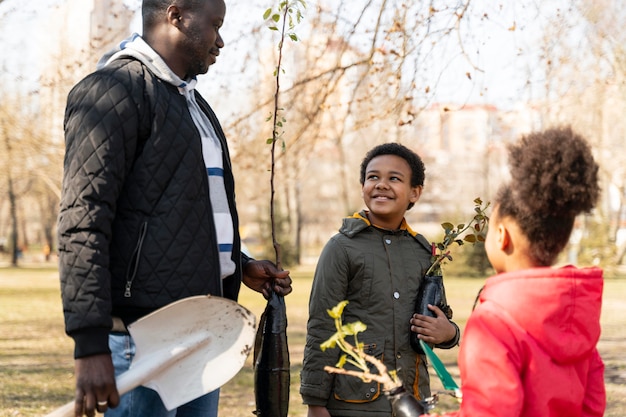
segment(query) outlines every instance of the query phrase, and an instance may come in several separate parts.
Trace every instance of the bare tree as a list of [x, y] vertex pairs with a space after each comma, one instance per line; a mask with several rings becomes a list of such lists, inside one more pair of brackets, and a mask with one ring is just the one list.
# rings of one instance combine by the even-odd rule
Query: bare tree
[[[568, 123], [591, 140], [600, 162], [604, 196], [596, 214], [599, 223], [609, 227], [589, 230], [590, 234], [604, 234], [600, 241], [615, 242], [618, 230], [624, 227], [624, 210], [626, 174], [626, 157], [616, 150], [623, 148], [626, 126], [623, 115], [626, 110], [626, 37], [620, 28], [626, 16], [622, 3], [614, 0], [588, 1], [581, 0], [572, 3], [568, 12], [557, 15], [550, 21], [545, 33], [542, 61], [546, 79], [544, 111], [546, 125]], [[596, 249], [597, 256], [605, 262], [620, 261], [620, 256], [614, 257], [617, 248], [613, 245], [605, 245]]]
[[[32, 192], [36, 169], [33, 149], [39, 138], [35, 125], [29, 122], [32, 118], [32, 114], [28, 110], [27, 102], [19, 97], [8, 97], [0, 106], [0, 164], [4, 169], [0, 177], [4, 179], [6, 198], [9, 204], [9, 217], [10, 221], [9, 244], [11, 251], [11, 257], [10, 261], [13, 266], [17, 266], [19, 255], [25, 248], [27, 242], [25, 232], [22, 230], [22, 237], [20, 242], [20, 225], [24, 225], [23, 213], [20, 209], [20, 200]], [[11, 103], [11, 108], [6, 104]]]
[[[606, 188], [617, 189], [623, 206], [626, 164], [614, 155], [623, 135], [624, 85], [624, 36], [618, 24], [626, 18], [618, 0], [537, 3], [533, 1], [495, 3], [451, 0], [321, 0], [308, 6], [296, 48], [286, 45], [281, 91], [287, 119], [284, 144], [277, 156], [276, 168], [280, 183], [276, 190], [276, 200], [297, 259], [306, 252], [305, 246], [320, 245], [336, 230], [340, 218], [358, 209], [362, 204], [358, 182], [358, 167], [365, 151], [379, 142], [398, 141], [420, 150], [428, 160], [431, 182], [441, 182], [443, 191], [429, 194], [425, 200], [436, 206], [444, 200], [450, 184], [461, 186], [451, 169], [437, 165], [443, 137], [433, 137], [421, 120], [426, 110], [439, 100], [440, 91], [450, 90], [450, 72], [455, 85], [466, 85], [488, 95], [485, 78], [493, 75], [483, 69], [480, 52], [485, 40], [485, 24], [491, 31], [486, 35], [512, 34], [527, 38], [526, 27], [541, 28], [529, 43], [517, 45], [514, 65], [527, 68], [519, 83], [525, 86], [519, 97], [530, 100], [540, 116], [540, 127], [573, 120], [575, 128], [593, 139], [603, 162], [611, 156], [614, 162], [602, 163]], [[234, 0], [228, 4], [226, 47], [218, 63], [199, 85], [221, 117], [231, 145], [244, 238], [258, 233], [267, 219], [269, 171], [265, 140], [273, 134], [266, 117], [272, 114], [272, 67], [277, 51], [261, 17], [269, 3]], [[117, 23], [130, 17], [122, 7], [109, 14], [106, 3], [122, 3], [111, 0], [100, 3], [93, 17], [107, 18], [89, 34], [91, 41], [78, 46], [65, 39], [48, 68], [36, 96], [37, 117], [46, 121], [37, 154], [45, 144], [49, 165], [43, 164], [31, 190], [39, 192], [40, 206], [55, 205], [41, 191], [45, 189], [52, 197], [59, 185], [62, 153], [62, 111], [68, 90], [77, 80], [91, 70], [104, 50], [127, 35]], [[449, 123], [450, 113], [463, 109], [463, 101], [452, 106], [439, 106], [442, 127]], [[613, 224], [612, 236], [619, 226], [621, 209], [609, 210], [606, 202], [602, 208]], [[463, 148], [449, 158], [483, 158], [489, 151], [482, 148], [471, 155]], [[493, 136], [505, 136], [505, 127], [486, 128]], [[4, 190], [8, 187], [5, 173], [0, 173]]]
[[[439, 2], [436, 7], [429, 1], [371, 0], [358, 2], [338, 1], [324, 1], [307, 10], [306, 25], [299, 37], [303, 45], [292, 49], [286, 48], [285, 77], [283, 87], [288, 116], [284, 154], [287, 158], [278, 161], [277, 170], [285, 184], [277, 198], [283, 206], [282, 213], [298, 213], [288, 218], [296, 251], [301, 254], [302, 234], [313, 235], [320, 233], [319, 240], [325, 240], [329, 231], [336, 229], [329, 218], [338, 219], [356, 209], [361, 205], [356, 169], [366, 149], [383, 141], [402, 141], [406, 131], [422, 109], [430, 103], [439, 81], [429, 69], [436, 48], [445, 44], [455, 43], [461, 45], [459, 33], [463, 22], [471, 18], [469, 11], [470, 1]], [[263, 143], [267, 133], [260, 121], [271, 111], [267, 98], [241, 112], [225, 127], [234, 142], [235, 166], [238, 177], [250, 177], [248, 168], [267, 165], [253, 155], [258, 155], [256, 143]], [[266, 56], [275, 52], [271, 47], [261, 47], [246, 56], [247, 69], [254, 78], [251, 97], [271, 97], [260, 93], [269, 80], [261, 75], [270, 73], [265, 63], [276, 61]], [[243, 25], [242, 38], [253, 36], [263, 45], [258, 27]], [[261, 70], [249, 71], [255, 52]], [[260, 187], [256, 181], [254, 189], [257, 194]]]
[[[76, 41], [75, 37], [63, 36], [63, 32], [59, 31], [58, 41], [51, 50], [45, 50], [49, 59], [41, 60], [46, 66], [40, 77], [30, 80], [20, 76], [11, 78], [11, 82], [2, 82], [4, 100], [0, 107], [0, 160], [4, 168], [0, 174], [1, 190], [5, 191], [9, 201], [10, 235], [13, 249], [12, 263], [17, 265], [17, 250], [29, 242], [29, 230], [39, 231], [36, 241], [44, 247], [46, 256], [55, 250], [54, 237], [63, 166], [64, 146], [62, 125], [65, 100], [70, 89], [81, 77], [94, 70], [99, 57], [115, 43], [128, 36], [128, 26], [133, 14], [120, 0], [95, 1], [91, 19], [94, 24], [87, 32], [84, 43]], [[41, 19], [43, 29], [61, 23], [69, 18], [66, 9], [72, 7], [71, 0], [43, 10], [50, 15], [49, 20]], [[21, 11], [35, 17], [37, 10]], [[18, 67], [19, 73], [31, 73]], [[0, 21], [6, 19], [7, 15], [0, 16]], [[2, 76], [10, 76], [10, 70]], [[22, 63], [27, 67], [33, 63]], [[45, 49], [45, 44], [38, 47]], [[39, 210], [30, 209], [38, 206]]]

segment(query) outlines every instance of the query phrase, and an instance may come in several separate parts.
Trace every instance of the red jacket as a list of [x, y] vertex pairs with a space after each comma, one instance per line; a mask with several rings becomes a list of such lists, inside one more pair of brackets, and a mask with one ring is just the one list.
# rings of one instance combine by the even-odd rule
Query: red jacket
[[602, 416], [605, 408], [604, 366], [596, 347], [600, 334], [600, 318], [603, 283], [602, 270], [597, 268], [578, 269], [570, 266], [562, 268], [539, 268], [500, 274], [488, 279], [480, 297], [480, 302], [469, 318], [460, 347], [459, 364], [462, 384], [463, 400], [459, 411], [445, 414], [445, 417], [577, 417]]

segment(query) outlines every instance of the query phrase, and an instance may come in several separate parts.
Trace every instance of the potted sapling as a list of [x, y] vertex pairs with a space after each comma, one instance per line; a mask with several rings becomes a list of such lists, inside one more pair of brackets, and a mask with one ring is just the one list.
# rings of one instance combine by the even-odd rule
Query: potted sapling
[[[429, 304], [440, 308], [446, 315], [448, 319], [452, 319], [452, 311], [446, 299], [443, 281], [442, 264], [453, 260], [449, 249], [450, 245], [456, 244], [460, 246], [466, 243], [484, 242], [488, 218], [485, 212], [490, 203], [485, 203], [479, 198], [475, 198], [474, 215], [467, 224], [459, 224], [455, 227], [452, 223], [446, 222], [440, 224], [444, 230], [444, 236], [442, 241], [438, 243], [432, 243], [431, 265], [424, 275], [419, 289], [415, 307], [414, 313], [435, 317], [435, 313], [428, 309]], [[424, 354], [416, 333], [409, 331], [410, 342], [413, 349], [420, 354]]]

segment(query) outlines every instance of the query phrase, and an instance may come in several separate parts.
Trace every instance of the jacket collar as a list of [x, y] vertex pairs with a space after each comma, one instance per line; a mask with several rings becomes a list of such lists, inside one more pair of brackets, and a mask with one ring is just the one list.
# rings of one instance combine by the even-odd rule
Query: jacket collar
[[391, 233], [405, 232], [414, 237], [418, 236], [417, 232], [413, 231], [404, 218], [401, 223], [400, 228], [396, 230], [381, 229], [372, 224], [368, 218], [366, 209], [359, 212], [356, 212], [351, 216], [344, 218], [342, 227], [340, 228], [340, 232], [350, 237], [352, 237], [362, 231], [370, 227]]

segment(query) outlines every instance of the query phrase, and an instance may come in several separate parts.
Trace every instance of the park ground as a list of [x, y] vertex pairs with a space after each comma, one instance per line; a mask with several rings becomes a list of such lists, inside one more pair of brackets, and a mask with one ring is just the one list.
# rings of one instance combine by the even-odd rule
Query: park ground
[[[0, 417], [29, 416], [42, 416], [72, 399], [74, 381], [73, 376], [72, 342], [64, 333], [57, 270], [48, 263], [16, 268], [0, 267]], [[605, 376], [608, 404], [605, 417], [626, 417], [626, 303], [626, 278], [608, 276], [605, 281], [602, 321], [602, 332], [599, 349], [606, 366]], [[306, 417], [306, 408], [302, 405], [298, 390], [307, 316], [307, 306], [312, 276], [312, 268], [302, 268], [292, 271], [294, 292], [286, 298], [289, 324], [288, 331], [291, 365], [290, 417]], [[250, 357], [246, 364], [236, 377], [223, 386], [220, 404], [220, 414], [229, 417], [250, 417], [254, 408], [253, 373]], [[455, 312], [455, 321], [463, 328], [470, 312], [476, 293], [483, 283], [481, 279], [446, 278], [447, 297]], [[239, 302], [249, 309], [259, 318], [266, 301], [258, 294], [243, 288]], [[458, 348], [437, 352], [452, 375], [459, 382], [456, 360]], [[441, 397], [437, 411], [453, 410], [459, 406], [452, 397]], [[441, 388], [434, 372], [431, 376], [434, 391]]]

